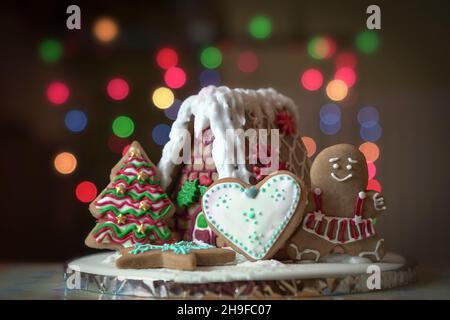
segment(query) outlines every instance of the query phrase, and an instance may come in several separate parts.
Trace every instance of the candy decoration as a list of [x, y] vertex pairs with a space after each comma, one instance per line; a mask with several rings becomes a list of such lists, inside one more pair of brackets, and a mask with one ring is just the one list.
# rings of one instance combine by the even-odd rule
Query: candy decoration
[[134, 142], [123, 157], [113, 169], [111, 175], [111, 182], [90, 205], [90, 210], [94, 217], [98, 219], [97, 224], [86, 239], [86, 244], [91, 247], [98, 248], [119, 249], [136, 243], [161, 245], [174, 240], [171, 231], [166, 224], [166, 220], [174, 213], [174, 207], [166, 193], [160, 187], [157, 172], [154, 165], [149, 159], [138, 142]]
[[278, 127], [282, 133], [288, 135], [292, 135], [296, 133], [296, 122], [292, 115], [289, 112], [285, 111], [280, 111], [276, 116], [276, 123]]
[[177, 196], [177, 204], [181, 207], [187, 207], [192, 204], [198, 201], [199, 189], [198, 190], [199, 179], [196, 179], [192, 181], [188, 180], [183, 184]]

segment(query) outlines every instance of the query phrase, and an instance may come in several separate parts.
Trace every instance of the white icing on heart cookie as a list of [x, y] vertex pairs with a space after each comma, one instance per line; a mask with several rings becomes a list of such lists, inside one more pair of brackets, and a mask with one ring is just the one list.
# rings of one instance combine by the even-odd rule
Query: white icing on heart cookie
[[203, 210], [208, 221], [226, 240], [233, 244], [250, 257], [257, 260], [264, 258], [288, 225], [295, 213], [301, 197], [301, 186], [290, 174], [282, 173], [268, 177], [260, 187], [251, 186], [247, 188], [238, 182], [230, 181], [219, 182], [210, 187], [202, 198]]

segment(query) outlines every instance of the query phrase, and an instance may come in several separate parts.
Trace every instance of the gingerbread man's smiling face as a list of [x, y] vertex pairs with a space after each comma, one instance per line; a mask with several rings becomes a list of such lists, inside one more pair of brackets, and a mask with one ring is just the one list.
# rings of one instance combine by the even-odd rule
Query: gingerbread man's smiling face
[[364, 190], [367, 184], [368, 174], [366, 161], [364, 156], [355, 146], [347, 144], [338, 144], [325, 149], [318, 154], [311, 167], [311, 179], [314, 186], [324, 189], [346, 187]]

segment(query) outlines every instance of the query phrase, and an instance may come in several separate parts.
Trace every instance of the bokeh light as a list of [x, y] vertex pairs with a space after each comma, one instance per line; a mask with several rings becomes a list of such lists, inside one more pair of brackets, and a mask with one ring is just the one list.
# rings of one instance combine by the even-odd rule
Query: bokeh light
[[127, 153], [129, 148], [130, 148], [131, 144], [127, 144], [129, 145], [124, 146], [122, 152], [122, 156], [123, 156]]
[[176, 120], [178, 113], [179, 110], [182, 102], [180, 100], [176, 99], [175, 99], [172, 105], [168, 108], [164, 110], [166, 117], [172, 120]]
[[340, 122], [341, 114], [341, 110], [339, 106], [337, 105], [332, 103], [328, 103], [321, 107], [319, 115], [320, 115], [320, 120], [323, 124], [328, 125], [334, 125]]
[[46, 62], [51, 63], [57, 62], [61, 57], [63, 53], [63, 49], [61, 43], [58, 41], [54, 39], [45, 39], [40, 43], [39, 48], [39, 54], [42, 59]]
[[315, 69], [308, 69], [302, 74], [301, 78], [301, 82], [304, 88], [309, 91], [314, 91], [319, 90], [323, 83], [323, 76], [321, 72], [319, 70]]
[[169, 135], [171, 127], [169, 125], [165, 124], [158, 124], [153, 128], [152, 133], [152, 138], [155, 143], [159, 145], [165, 145], [169, 140]]
[[333, 135], [339, 132], [339, 131], [341, 127], [341, 123], [340, 121], [334, 124], [327, 124], [322, 121], [320, 121], [320, 129], [324, 134], [329, 135]]
[[371, 127], [375, 125], [379, 122], [379, 113], [378, 111], [375, 107], [369, 106], [360, 109], [357, 116], [358, 121], [362, 127]]
[[50, 84], [47, 88], [46, 93], [48, 99], [52, 104], [56, 105], [60, 105], [66, 102], [69, 97], [70, 93], [70, 91], [68, 87], [65, 83], [57, 81], [51, 83]]
[[178, 55], [176, 51], [174, 49], [165, 47], [161, 49], [157, 52], [156, 59], [158, 66], [162, 68], [163, 69], [168, 69], [174, 67], [178, 64]]
[[58, 172], [62, 174], [69, 174], [73, 172], [76, 169], [77, 165], [77, 160], [75, 156], [72, 153], [68, 152], [61, 152], [55, 157], [54, 162], [54, 166], [57, 172]]
[[164, 75], [164, 79], [166, 84], [169, 88], [177, 89], [182, 87], [185, 85], [186, 81], [186, 74], [184, 70], [178, 67], [169, 67], [171, 68], [167, 69]]
[[221, 82], [221, 80], [220, 74], [218, 71], [214, 70], [210, 69], [212, 70], [204, 70], [200, 73], [199, 80], [200, 86], [203, 87], [210, 86], [208, 85], [219, 86]]
[[367, 162], [368, 172], [368, 178], [369, 180], [373, 179], [376, 175], [376, 167], [374, 163], [372, 162]]
[[113, 121], [112, 126], [112, 130], [115, 135], [121, 138], [126, 138], [132, 135], [134, 131], [135, 126], [133, 121], [130, 117], [126, 116], [119, 116]]
[[239, 70], [244, 73], [251, 73], [256, 71], [258, 67], [259, 63], [258, 57], [254, 52], [250, 51], [246, 51], [241, 53], [240, 53], [237, 60], [237, 65]]
[[301, 138], [306, 148], [308, 157], [312, 157], [315, 153], [317, 148], [316, 143], [313, 138], [305, 136]]
[[339, 101], [344, 100], [348, 93], [348, 88], [345, 82], [341, 80], [331, 80], [328, 84], [326, 88], [326, 92], [328, 97], [332, 100], [335, 101]]
[[108, 17], [102, 17], [104, 18], [100, 18], [95, 22], [94, 27], [94, 34], [98, 41], [102, 42], [103, 43], [108, 43], [112, 41], [117, 37], [119, 32], [119, 28], [116, 22], [112, 19]]
[[357, 34], [355, 42], [357, 47], [360, 52], [365, 54], [369, 54], [373, 53], [378, 49], [380, 40], [378, 35], [375, 31], [371, 30], [365, 30], [367, 31], [362, 31]]
[[89, 181], [83, 181], [78, 184], [75, 191], [76, 198], [81, 202], [86, 203], [92, 202], [96, 197], [97, 195], [97, 189], [95, 184]]
[[119, 137], [114, 134], [112, 134], [108, 139], [108, 147], [112, 152], [117, 154], [121, 154], [124, 147], [130, 144], [130, 142], [128, 139]]
[[333, 56], [336, 50], [336, 44], [332, 38], [328, 37], [314, 37], [308, 42], [307, 47], [308, 54], [314, 59], [320, 60], [323, 59], [327, 59]]
[[201, 52], [200, 59], [201, 63], [205, 68], [212, 69], [218, 68], [221, 65], [222, 61], [222, 54], [220, 50], [218, 48], [214, 47], [207, 47]]
[[359, 146], [359, 150], [363, 153], [365, 157], [367, 162], [374, 162], [379, 158], [380, 152], [379, 148], [376, 143], [370, 142], [364, 142]]
[[338, 69], [337, 69], [334, 76], [334, 79], [340, 80], [344, 81], [348, 88], [350, 88], [355, 84], [356, 80], [356, 73], [353, 68], [346, 67], [342, 67]]
[[378, 123], [374, 125], [369, 127], [365, 126], [361, 126], [360, 129], [360, 135], [363, 140], [368, 141], [374, 142], [381, 138], [382, 133], [382, 129], [381, 127]]
[[340, 52], [336, 57], [335, 62], [335, 66], [338, 70], [340, 68], [347, 67], [353, 69], [355, 69], [357, 64], [357, 59], [354, 53], [350, 52]]
[[367, 190], [372, 190], [377, 192], [381, 192], [382, 190], [381, 184], [377, 180], [373, 179], [372, 179], [368, 181]]
[[153, 104], [157, 107], [161, 109], [166, 109], [170, 107], [173, 103], [175, 98], [173, 92], [169, 88], [163, 87], [159, 87], [161, 88], [158, 88], [153, 92], [152, 97]]
[[262, 15], [259, 15], [252, 17], [249, 23], [248, 29], [251, 36], [256, 39], [265, 39], [267, 38], [271, 35], [272, 31], [272, 25], [271, 20], [266, 16]]
[[124, 79], [120, 78], [115, 78], [111, 80], [110, 80], [107, 85], [107, 93], [112, 100], [117, 100], [117, 101], [125, 99], [128, 96], [129, 92], [129, 86], [127, 82]]
[[65, 125], [67, 129], [73, 132], [80, 132], [84, 130], [86, 128], [87, 124], [87, 117], [85, 113], [80, 110], [75, 109], [66, 113], [65, 120]]

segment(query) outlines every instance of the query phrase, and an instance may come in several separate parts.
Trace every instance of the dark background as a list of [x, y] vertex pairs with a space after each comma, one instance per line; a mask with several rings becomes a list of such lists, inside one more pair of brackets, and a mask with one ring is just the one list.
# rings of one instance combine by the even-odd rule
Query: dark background
[[[133, 138], [139, 140], [155, 163], [159, 160], [161, 148], [151, 140], [151, 128], [158, 123], [172, 123], [150, 101], [150, 91], [163, 84], [162, 72], [155, 63], [156, 50], [165, 45], [175, 46], [180, 56], [180, 63], [189, 75], [186, 86], [176, 91], [176, 98], [183, 99], [200, 90], [197, 77], [202, 68], [198, 57], [202, 46], [212, 44], [224, 48], [224, 63], [219, 69], [223, 84], [232, 87], [256, 88], [270, 86], [293, 98], [301, 109], [303, 134], [314, 138], [319, 149], [339, 142], [362, 143], [355, 114], [362, 105], [377, 105], [384, 134], [377, 143], [382, 155], [377, 162], [377, 179], [381, 181], [389, 211], [379, 223], [380, 230], [391, 250], [419, 259], [423, 263], [435, 264], [450, 260], [450, 216], [448, 190], [449, 150], [450, 80], [449, 3], [445, 1], [198, 1], [108, 1], [64, 2], [12, 1], [3, 4], [0, 15], [1, 49], [1, 101], [0, 134], [2, 138], [0, 235], [3, 242], [1, 261], [59, 261], [94, 251], [85, 247], [83, 240], [95, 223], [85, 204], [79, 203], [74, 194], [75, 187], [81, 180], [91, 180], [101, 189], [107, 184], [109, 171], [120, 157], [107, 147], [113, 117], [125, 113], [133, 117], [137, 126]], [[366, 9], [369, 4], [379, 4], [382, 14], [381, 47], [373, 56], [358, 56], [357, 101], [343, 112], [342, 128], [338, 134], [326, 137], [319, 129], [319, 108], [328, 101], [323, 92], [310, 93], [301, 88], [298, 79], [302, 69], [317, 64], [305, 55], [305, 44], [311, 36], [324, 33], [334, 37], [340, 48], [351, 48], [355, 34], [365, 28]], [[92, 35], [92, 23], [101, 15], [113, 16], [120, 25], [120, 37], [111, 45], [99, 45]], [[260, 43], [250, 38], [246, 28], [249, 18], [258, 13], [270, 15], [273, 25], [273, 35]], [[71, 98], [60, 108], [51, 107], [45, 97], [45, 88], [55, 77], [70, 83]], [[46, 37], [58, 38], [64, 44], [64, 56], [57, 64], [43, 63], [38, 54], [38, 44]], [[117, 103], [108, 98], [104, 89], [108, 78], [118, 74], [129, 80], [131, 92], [126, 100]], [[64, 127], [64, 113], [79, 105], [87, 111], [89, 122], [87, 129], [78, 134], [71, 133]], [[65, 149], [75, 152], [79, 165], [73, 174], [64, 177], [53, 169], [54, 156]], [[244, 75], [237, 70], [234, 61], [238, 51], [253, 50], [261, 58], [258, 72]], [[66, 6], [78, 3], [82, 12], [82, 31], [70, 31], [65, 28]], [[189, 35], [190, 25], [199, 21], [207, 25], [210, 32], [207, 40], [196, 42]]]

